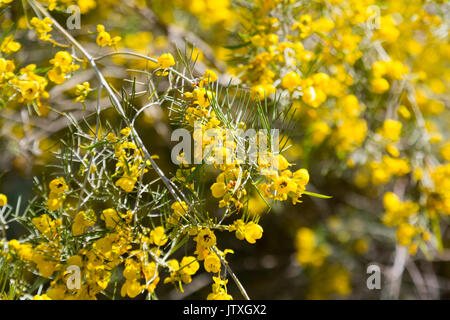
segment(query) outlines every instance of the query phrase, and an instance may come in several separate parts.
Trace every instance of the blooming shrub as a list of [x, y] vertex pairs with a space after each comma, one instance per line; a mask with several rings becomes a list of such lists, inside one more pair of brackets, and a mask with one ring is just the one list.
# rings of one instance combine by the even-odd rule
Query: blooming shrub
[[[431, 264], [446, 258], [450, 204], [449, 79], [448, 4], [442, 1], [304, 1], [282, 0], [210, 1], [71, 1], [0, 1], [3, 35], [0, 39], [0, 109], [2, 189], [0, 196], [0, 221], [2, 229], [0, 286], [2, 299], [66, 299], [167, 298], [176, 295], [188, 294], [194, 280], [210, 288], [199, 296], [209, 299], [238, 299], [267, 294], [239, 277], [250, 255], [265, 249], [268, 268], [275, 252], [287, 250], [274, 264], [285, 265], [285, 280], [263, 278], [258, 281], [288, 283], [281, 297], [319, 299], [341, 297], [370, 297], [366, 285], [366, 268], [369, 263], [383, 264], [384, 281], [381, 295], [389, 298], [412, 297], [411, 284], [401, 276], [406, 270], [420, 298], [440, 298], [441, 292], [423, 279], [438, 279]], [[10, 188], [23, 178], [28, 188], [33, 176], [34, 192]], [[20, 202], [19, 190], [27, 200], [27, 207]], [[81, 26], [73, 28], [78, 18]]]

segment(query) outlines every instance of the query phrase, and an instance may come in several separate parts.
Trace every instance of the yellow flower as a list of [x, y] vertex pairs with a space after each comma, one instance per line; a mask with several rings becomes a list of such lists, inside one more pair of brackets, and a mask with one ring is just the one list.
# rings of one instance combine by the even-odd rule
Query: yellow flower
[[191, 256], [184, 256], [180, 263], [180, 272], [190, 276], [194, 275], [198, 270], [200, 266], [195, 257]]
[[404, 159], [400, 159], [392, 158], [388, 156], [383, 156], [382, 160], [383, 164], [390, 174], [392, 174], [396, 176], [402, 176], [410, 172], [411, 168], [408, 162], [408, 160]]
[[59, 177], [55, 179], [54, 179], [49, 183], [49, 187], [52, 193], [56, 194], [54, 195], [59, 195], [63, 193], [64, 191], [68, 190], [68, 187], [63, 177]]
[[301, 79], [299, 75], [296, 72], [292, 71], [294, 72], [287, 73], [282, 79], [282, 86], [290, 91], [291, 91], [298, 87], [301, 83]]
[[[186, 284], [190, 283], [192, 280], [191, 276], [195, 274], [199, 268], [199, 264], [196, 258], [191, 256], [185, 256], [181, 261], [180, 265], [177, 260], [173, 259], [168, 262], [169, 270], [171, 271], [170, 276], [164, 280], [164, 283], [168, 283], [172, 282], [181, 281]], [[183, 290], [180, 284], [181, 292]]]
[[66, 51], [60, 51], [56, 53], [54, 58], [50, 60], [50, 63], [54, 65], [67, 66], [69, 66], [72, 62], [72, 56]]
[[188, 205], [183, 201], [179, 202], [176, 202], [172, 204], [171, 209], [172, 209], [174, 214], [178, 216], [182, 216], [183, 215], [187, 212], [188, 208]]
[[116, 181], [115, 185], [121, 188], [126, 192], [132, 192], [137, 181], [137, 179], [133, 177], [129, 177], [125, 176], [123, 177], [122, 177]]
[[82, 262], [82, 257], [79, 255], [73, 255], [75, 256], [71, 256], [67, 261], [67, 265], [76, 265], [80, 267], [82, 267], [83, 261]]
[[227, 290], [226, 285], [228, 281], [229, 280], [223, 280], [219, 277], [213, 277], [214, 282], [212, 286], [212, 293], [211, 293], [207, 296], [207, 300], [232, 300], [232, 296], [227, 293]]
[[416, 255], [418, 249], [418, 245], [417, 243], [413, 243], [409, 246], [408, 251], [409, 254], [414, 256], [415, 255]]
[[94, 225], [96, 221], [96, 219], [95, 215], [92, 211], [88, 212], [87, 212], [82, 211], [78, 212], [74, 219], [74, 221], [72, 227], [72, 232], [74, 236], [78, 236], [84, 233], [86, 228]]
[[386, 62], [384, 61], [375, 61], [372, 65], [372, 72], [375, 77], [379, 78], [385, 75], [386, 73]]
[[211, 253], [205, 258], [204, 263], [204, 267], [207, 272], [216, 273], [220, 271], [221, 266], [221, 262], [218, 256], [214, 253]]
[[7, 54], [14, 52], [17, 52], [21, 47], [20, 43], [14, 41], [14, 36], [12, 35], [5, 37], [3, 41], [0, 45], [0, 51], [5, 52], [3, 53]]
[[409, 72], [409, 68], [401, 62], [396, 60], [392, 60], [392, 61], [387, 62], [386, 68], [386, 72], [387, 76], [391, 77], [392, 79], [399, 80], [403, 78], [403, 76]]
[[0, 58], [0, 82], [3, 82], [1, 81], [9, 79], [15, 76], [13, 72], [15, 68], [14, 63], [13, 61], [9, 60], [5, 60], [4, 58]]
[[65, 287], [61, 286], [57, 286], [53, 287], [50, 287], [50, 288], [46, 293], [48, 297], [53, 300], [64, 300], [65, 296]]
[[371, 88], [374, 93], [381, 94], [388, 90], [389, 88], [389, 83], [386, 79], [382, 78], [376, 78], [371, 81]]
[[172, 204], [171, 208], [173, 211], [171, 218], [168, 219], [168, 222], [175, 224], [179, 221], [180, 217], [185, 215], [187, 213], [188, 209], [188, 208], [187, 204], [183, 201], [179, 202], [176, 202]]
[[298, 170], [293, 173], [293, 178], [298, 185], [300, 185], [304, 186], [307, 184], [308, 184], [310, 177], [308, 172], [307, 169], [306, 169], [303, 168]]
[[354, 250], [359, 254], [363, 254], [366, 253], [369, 248], [369, 245], [367, 241], [363, 239], [358, 239], [354, 242], [353, 246]]
[[86, 13], [97, 6], [97, 2], [96, 4], [95, 0], [77, 0], [77, 4], [80, 8], [80, 13], [84, 14]]
[[195, 100], [194, 103], [198, 104], [200, 106], [198, 107], [204, 108], [208, 107], [212, 98], [212, 92], [203, 88], [196, 88], [193, 92], [193, 96]]
[[386, 209], [386, 211], [382, 219], [383, 223], [388, 226], [393, 226], [398, 225], [406, 221], [411, 216], [418, 212], [419, 208], [418, 204], [410, 201], [401, 202], [397, 195], [391, 192], [386, 192], [383, 198], [383, 204]]
[[117, 138], [113, 132], [109, 132], [106, 137], [107, 141], [112, 142], [116, 142], [117, 140]]
[[44, 214], [40, 216], [33, 218], [32, 221], [34, 225], [40, 232], [48, 237], [54, 236], [56, 234], [57, 230], [57, 229], [61, 224], [62, 223], [61, 219], [53, 220], [48, 214]]
[[311, 86], [306, 88], [303, 92], [302, 100], [307, 104], [315, 108], [319, 107], [326, 99], [327, 97], [323, 90]]
[[258, 98], [261, 100], [266, 99], [264, 98], [268, 97], [276, 91], [274, 86], [270, 84], [261, 84], [252, 87], [251, 92], [253, 96]]
[[67, 75], [65, 74], [75, 71], [80, 67], [77, 65], [72, 65], [72, 56], [66, 51], [60, 51], [56, 53], [54, 58], [49, 61], [54, 67], [50, 70], [49, 70], [47, 74], [50, 80], [58, 84], [63, 83], [66, 79]]
[[287, 194], [290, 192], [296, 192], [297, 188], [297, 184], [291, 179], [285, 176], [280, 176], [282, 177], [276, 177], [274, 186], [274, 190], [278, 193], [278, 195], [281, 199], [282, 200], [286, 200]]
[[398, 108], [397, 113], [402, 117], [405, 119], [409, 119], [411, 117], [411, 113], [405, 105], [400, 105]]
[[111, 36], [107, 31], [106, 33], [105, 28], [103, 25], [99, 24], [98, 26], [97, 24], [97, 30], [98, 34], [96, 39], [96, 43], [101, 47], [110, 46], [116, 47], [118, 42], [122, 39], [118, 36], [111, 38]]
[[39, 89], [39, 83], [35, 81], [20, 81], [19, 83], [19, 87], [22, 97], [26, 100], [32, 100], [37, 98], [38, 97]]
[[127, 259], [125, 262], [125, 267], [123, 273], [124, 278], [128, 280], [134, 280], [139, 279], [141, 270], [140, 265], [133, 259]]
[[46, 214], [44, 214], [40, 216], [32, 219], [33, 225], [43, 234], [47, 232], [50, 228], [50, 223], [52, 219]]
[[383, 126], [381, 131], [380, 134], [384, 137], [393, 141], [398, 141], [402, 128], [402, 123], [396, 120], [390, 119], [388, 119], [383, 122]]
[[253, 244], [259, 239], [262, 237], [263, 229], [261, 226], [251, 221], [245, 225], [244, 232], [244, 236], [246, 241], [252, 244]]
[[101, 47], [107, 46], [109, 43], [111, 39], [110, 35], [109, 33], [105, 31], [105, 27], [104, 26], [99, 24], [98, 26], [97, 24], [97, 30], [98, 34], [96, 40], [97, 44]]
[[121, 219], [119, 215], [115, 209], [110, 208], [102, 211], [101, 218], [101, 219], [105, 221], [106, 227], [110, 229], [114, 229], [120, 222], [120, 218]]
[[175, 65], [174, 57], [169, 53], [165, 53], [160, 56], [157, 61], [158, 67], [162, 69], [166, 69], [174, 65]]
[[84, 82], [81, 84], [79, 84], [75, 86], [75, 94], [77, 97], [78, 98], [74, 99], [74, 102], [79, 102], [83, 103], [87, 97], [87, 96], [92, 89], [90, 87], [90, 83], [88, 82]]
[[408, 246], [411, 242], [412, 238], [416, 233], [416, 229], [411, 225], [407, 223], [402, 223], [398, 228], [396, 233], [399, 244], [404, 246]]
[[198, 234], [196, 238], [198, 244], [206, 248], [208, 248], [215, 245], [216, 243], [216, 237], [215, 235], [210, 229], [206, 228], [204, 229], [202, 229]]
[[440, 153], [442, 157], [445, 161], [450, 161], [450, 142], [448, 142], [440, 149]]
[[128, 137], [131, 131], [132, 130], [128, 127], [124, 127], [126, 128], [123, 128], [120, 132], [123, 136]]
[[229, 229], [231, 231], [236, 231], [236, 236], [239, 240], [243, 240], [244, 239], [248, 242], [252, 244], [253, 244], [259, 239], [262, 237], [263, 230], [262, 227], [252, 221], [246, 223], [241, 219], [237, 219], [234, 223]]
[[225, 183], [221, 182], [215, 182], [211, 187], [212, 195], [216, 198], [222, 198], [225, 194], [227, 190]]
[[330, 295], [337, 294], [342, 296], [346, 296], [351, 293], [350, 272], [346, 270], [343, 266], [336, 264], [328, 264], [320, 269], [321, 270], [312, 274], [312, 282], [310, 286], [307, 294], [307, 298], [316, 300], [321, 299], [329, 299]]
[[328, 246], [323, 245], [319, 245], [317, 239], [316, 235], [314, 231], [308, 228], [303, 227], [298, 230], [296, 235], [297, 257], [298, 262], [303, 266], [311, 265], [317, 267], [322, 265], [325, 259], [329, 254]]
[[286, 169], [291, 165], [284, 156], [280, 155], [278, 157], [278, 170], [281, 171]]
[[3, 206], [5, 206], [7, 203], [7, 196], [4, 194], [0, 193], [0, 207]]
[[330, 126], [325, 122], [323, 121], [318, 121], [313, 124], [312, 134], [312, 138], [311, 138], [314, 145], [317, 145], [323, 142], [323, 141], [331, 132]]
[[51, 40], [51, 36], [52, 35], [46, 34], [52, 30], [52, 26], [53, 22], [51, 18], [46, 17], [42, 20], [38, 19], [37, 17], [33, 17], [30, 21], [30, 24], [33, 26], [37, 33], [40, 40], [45, 41], [53, 41]]
[[413, 178], [418, 181], [419, 180], [421, 180], [423, 175], [423, 170], [420, 168], [415, 168], [413, 172]]
[[160, 227], [157, 227], [150, 232], [150, 241], [156, 245], [159, 246], [161, 246], [167, 243], [168, 239], [168, 237], [166, 236], [164, 228], [162, 226], [158, 226]]
[[199, 86], [201, 87], [208, 83], [215, 82], [217, 79], [217, 74], [213, 71], [209, 69], [205, 70], [203, 77], [202, 76], [200, 83], [199, 81]]
[[56, 196], [55, 197], [53, 193], [50, 193], [50, 196], [46, 203], [47, 208], [51, 211], [54, 211], [60, 208], [63, 202], [63, 199], [60, 197]]
[[60, 67], [56, 67], [50, 70], [49, 70], [47, 74], [49, 79], [50, 80], [55, 83], [58, 84], [59, 84], [63, 83], [66, 79], [66, 75], [62, 70]]
[[383, 200], [383, 204], [388, 211], [397, 211], [400, 207], [400, 201], [397, 195], [392, 192], [386, 192], [384, 195]]
[[386, 145], [386, 151], [391, 155], [394, 157], [398, 157], [400, 156], [400, 152], [399, 151], [395, 145], [396, 144], [390, 143]]
[[142, 292], [143, 286], [136, 280], [126, 280], [123, 285], [121, 289], [121, 296], [124, 297], [127, 295], [131, 298], [134, 298]]

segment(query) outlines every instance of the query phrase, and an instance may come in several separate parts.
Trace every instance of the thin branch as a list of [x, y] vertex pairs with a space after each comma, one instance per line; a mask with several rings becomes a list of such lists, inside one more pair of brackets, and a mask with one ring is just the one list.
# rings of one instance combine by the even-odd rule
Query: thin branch
[[[35, 12], [39, 12], [53, 21], [54, 26], [58, 29], [70, 43], [82, 53], [96, 73], [97, 77], [102, 85], [106, 90], [111, 99], [112, 103], [131, 131], [131, 133], [136, 143], [143, 152], [146, 159], [149, 161], [156, 172], [160, 177], [176, 201], [182, 202], [180, 198], [168, 179], [156, 163], [145, 146], [142, 140], [134, 127], [130, 127], [130, 123], [119, 100], [97, 66], [93, 57], [81, 46], [79, 42], [72, 37], [47, 11], [47, 10], [34, 0], [27, 0]], [[154, 59], [149, 57], [147, 58]]]
[[214, 247], [211, 247], [214, 252], [219, 258], [221, 261], [222, 265], [224, 265], [226, 269], [226, 271], [230, 274], [232, 278], [242, 295], [246, 300], [250, 300], [250, 298], [247, 293], [245, 289], [229, 265], [223, 258], [219, 253], [216, 247], [212, 246]]

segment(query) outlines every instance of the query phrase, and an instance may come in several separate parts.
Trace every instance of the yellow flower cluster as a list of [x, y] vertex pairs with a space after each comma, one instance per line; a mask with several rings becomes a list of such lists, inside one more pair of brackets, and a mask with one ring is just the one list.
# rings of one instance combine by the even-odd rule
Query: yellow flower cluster
[[397, 227], [396, 235], [399, 244], [405, 246], [409, 246], [409, 251], [412, 255], [416, 253], [419, 240], [414, 241], [412, 240], [422, 233], [422, 239], [426, 241], [430, 239], [429, 233], [425, 231], [423, 227], [415, 225], [414, 221], [418, 220], [413, 218], [416, 217], [419, 210], [419, 205], [413, 202], [409, 201], [402, 202], [397, 195], [391, 192], [389, 192], [384, 195], [383, 201], [386, 211], [383, 217], [383, 223], [389, 226]]
[[34, 105], [39, 115], [43, 115], [48, 113], [48, 108], [43, 101], [44, 100], [49, 98], [49, 94], [46, 90], [48, 83], [47, 79], [37, 74], [35, 64], [28, 65], [20, 69], [18, 73], [14, 73], [15, 67], [14, 61], [0, 58], [0, 95], [9, 106], [16, 106], [23, 103], [26, 104]]
[[450, 215], [450, 165], [448, 162], [447, 164], [438, 166], [431, 173], [431, 178], [433, 182], [433, 187], [426, 191], [429, 193], [428, 199], [427, 206], [433, 217], [436, 213], [440, 213], [446, 215]]
[[351, 293], [350, 274], [346, 268], [338, 264], [331, 264], [313, 271], [311, 278], [311, 283], [308, 288], [307, 298], [313, 300], [324, 300], [329, 299], [335, 295], [347, 296]]
[[33, 27], [35, 30], [37, 34], [39, 39], [43, 41], [48, 41], [54, 43], [54, 41], [49, 33], [49, 32], [53, 30], [52, 26], [53, 22], [50, 18], [46, 17], [45, 18], [41, 20], [35, 17], [33, 17], [30, 21], [30, 23]]
[[74, 100], [74, 102], [77, 102], [84, 103], [90, 91], [92, 91], [92, 89], [90, 87], [90, 83], [88, 82], [84, 82], [81, 84], [76, 85], [75, 90], [75, 95], [77, 96]]
[[105, 31], [105, 27], [103, 25], [99, 24], [98, 26], [97, 24], [97, 35], [96, 42], [98, 46], [102, 47], [109, 46], [113, 47], [117, 49], [118, 42], [122, 39], [120, 36], [111, 37], [109, 33]]
[[234, 220], [234, 224], [229, 227], [229, 231], [236, 231], [236, 237], [240, 240], [245, 240], [250, 243], [253, 244], [259, 239], [262, 237], [263, 230], [261, 226], [252, 221], [245, 223], [242, 219]]
[[65, 181], [66, 180], [62, 177], [58, 177], [58, 178], [52, 180], [49, 184], [50, 191], [46, 205], [48, 209], [48, 210], [53, 211], [57, 210], [62, 206], [65, 196], [64, 198], [65, 193], [69, 188]]
[[60, 51], [56, 53], [54, 58], [49, 61], [54, 67], [48, 71], [48, 78], [56, 84], [60, 84], [64, 82], [67, 78], [67, 74], [68, 74], [78, 69], [80, 67], [77, 65], [72, 65], [72, 56], [68, 52], [64, 51]]
[[19, 51], [21, 47], [21, 44], [15, 41], [14, 40], [14, 36], [12, 35], [5, 37], [0, 45], [0, 51], [6, 54], [8, 54]]
[[312, 230], [308, 228], [304, 227], [298, 230], [296, 236], [297, 258], [298, 263], [305, 267], [309, 266], [320, 267], [324, 262], [326, 258], [330, 253], [329, 247], [325, 243], [320, 243], [317, 234]]
[[[335, 294], [346, 296], [351, 292], [349, 270], [330, 261], [345, 255], [330, 244], [351, 244], [353, 253], [365, 254], [370, 247], [362, 228], [336, 222], [334, 209], [360, 217], [366, 213], [364, 205], [376, 201], [383, 203], [385, 210], [379, 222], [395, 229], [391, 241], [408, 247], [411, 255], [419, 249], [434, 253], [432, 246], [444, 246], [438, 227], [450, 212], [450, 144], [447, 131], [450, 47], [442, 2], [353, 0], [309, 1], [256, 0], [233, 4], [229, 0], [211, 1], [154, 0], [150, 14], [154, 21], [138, 21], [124, 31], [123, 38], [111, 35], [101, 23], [97, 25], [95, 42], [100, 47], [135, 49], [138, 55], [110, 52], [89, 62], [111, 57], [115, 63], [138, 74], [147, 76], [148, 84], [137, 80], [136, 86], [148, 85], [137, 95], [133, 90], [133, 104], [148, 94], [154, 108], [144, 108], [146, 120], [169, 102], [173, 110], [181, 108], [178, 126], [190, 129], [196, 141], [201, 140], [201, 147], [194, 150], [194, 158], [205, 156], [201, 164], [192, 165], [180, 154], [181, 164], [173, 178], [149, 181], [150, 162], [144, 155], [133, 127], [93, 137], [92, 132], [74, 135], [81, 140], [89, 135], [91, 146], [77, 145], [76, 170], [52, 180], [44, 205], [36, 205], [43, 213], [33, 211], [30, 227], [38, 231], [31, 242], [9, 241], [7, 257], [11, 260], [18, 258], [29, 268], [48, 280], [48, 289], [35, 299], [95, 299], [119, 278], [113, 272], [123, 267], [120, 296], [134, 298], [145, 292], [153, 298], [161, 269], [170, 274], [162, 282], [176, 284], [183, 292], [183, 284], [189, 284], [202, 265], [205, 271], [214, 274], [210, 299], [230, 299], [223, 270], [230, 249], [219, 250], [219, 231], [234, 232], [237, 239], [253, 244], [266, 232], [259, 223], [259, 214], [279, 201], [299, 202], [304, 194], [315, 195], [306, 190], [312, 172], [319, 173], [316, 187], [347, 186], [338, 207], [327, 208], [330, 219], [318, 223], [325, 229], [302, 227], [295, 232], [296, 259], [313, 281], [308, 298], [327, 298]], [[0, 44], [0, 107], [16, 112], [24, 105], [41, 116], [48, 113], [49, 90], [67, 80], [80, 67], [73, 61], [88, 63], [65, 51], [57, 51], [47, 68], [25, 62], [20, 70], [16, 67], [23, 58], [23, 44], [35, 39], [27, 33], [27, 18], [20, 17], [16, 34], [6, 33]], [[301, 126], [289, 140], [291, 148], [281, 154], [269, 152], [268, 157], [279, 160], [274, 168], [263, 156], [249, 164], [236, 160], [225, 164], [213, 162], [218, 157], [226, 159], [238, 150], [239, 140], [218, 146], [219, 138], [228, 139], [227, 131], [245, 130], [249, 123], [234, 121], [235, 114], [225, 115], [225, 97], [230, 91], [240, 100], [249, 88], [249, 104], [240, 113], [254, 114], [253, 104], [292, 114], [292, 120]], [[187, 59], [182, 62], [186, 70], [177, 71], [174, 55], [167, 53], [135, 63], [143, 54], [166, 52], [168, 41], [177, 41], [179, 36], [206, 48], [204, 54], [193, 48], [192, 57], [200, 63], [193, 68]], [[92, 0], [43, 0], [46, 10], [65, 10], [70, 5], [77, 4], [83, 14], [97, 8], [96, 14], [103, 18], [119, 2], [110, 0], [103, 3]], [[60, 47], [70, 47], [74, 44], [61, 45], [52, 38], [54, 19], [33, 17], [28, 23], [38, 39]], [[75, 265], [82, 269], [82, 288], [75, 290], [66, 287], [67, 267]], [[218, 60], [224, 57], [223, 40], [231, 28], [242, 42], [233, 46], [228, 65]], [[75, 101], [89, 106], [90, 82], [82, 80], [74, 87]], [[226, 88], [212, 69], [235, 75], [244, 89]], [[195, 251], [175, 260], [170, 254], [188, 241], [195, 242]], [[98, 171], [95, 165], [86, 170], [89, 157], [109, 163]], [[134, 32], [143, 23], [156, 24], [155, 31]], [[5, 26], [10, 23], [9, 7], [13, 0], [0, 0], [0, 8], [8, 4]], [[380, 15], [375, 21], [368, 8], [373, 5], [379, 6]], [[0, 194], [0, 209], [9, 210], [6, 195]], [[183, 24], [202, 31], [197, 42], [195, 31], [178, 29]], [[24, 124], [15, 130], [25, 137], [29, 126]], [[204, 172], [208, 178], [205, 196], [204, 181], [196, 178]], [[304, 225], [305, 215], [299, 215], [294, 226]], [[164, 77], [171, 73], [154, 87], [152, 76]], [[291, 162], [301, 161], [301, 169], [293, 170]], [[126, 116], [138, 110], [126, 104]], [[102, 132], [105, 121], [98, 118], [97, 129]], [[129, 6], [139, 8], [145, 5], [141, 0]], [[110, 20], [112, 28], [124, 25]], [[217, 136], [206, 133], [210, 129], [216, 130]], [[363, 201], [346, 201], [355, 196]], [[107, 127], [117, 119], [108, 119]], [[102, 80], [98, 90], [106, 87]], [[109, 82], [109, 77], [99, 79]]]
[[[57, 272], [45, 294], [35, 297], [35, 299], [96, 299], [96, 295], [107, 287], [111, 279], [112, 272], [120, 263], [124, 263], [123, 275], [126, 280], [121, 289], [121, 295], [134, 298], [144, 290], [152, 294], [159, 281], [156, 263], [148, 260], [148, 252], [144, 250], [151, 244], [160, 245], [160, 231], [156, 229], [151, 231], [149, 237], [144, 234], [139, 236], [140, 249], [131, 251], [131, 243], [136, 242], [131, 236], [129, 224], [131, 220], [130, 211], [125, 217], [118, 214], [113, 208], [104, 210], [101, 216], [107, 227], [114, 231], [93, 242], [89, 247], [82, 249], [76, 254], [64, 260], [61, 254], [63, 240], [62, 236], [63, 228], [61, 219], [53, 220], [47, 213], [33, 219], [33, 223], [36, 229], [49, 240], [34, 247], [28, 243], [21, 244], [16, 240], [11, 240], [8, 245], [12, 252], [16, 253], [24, 262], [33, 263], [43, 277], [49, 278]], [[96, 222], [95, 213], [91, 212], [87, 213], [80, 211], [75, 215], [72, 226], [74, 236], [83, 234], [86, 227], [93, 227]], [[80, 288], [71, 289], [66, 286], [70, 273], [66, 271], [69, 266], [79, 266], [82, 276]], [[122, 258], [125, 253], [130, 254], [127, 259]], [[144, 284], [139, 283], [141, 279], [145, 280]], [[151, 249], [154, 254], [158, 254], [156, 250]], [[155, 230], [157, 235], [152, 234]]]
[[228, 282], [228, 280], [224, 280], [219, 277], [213, 277], [214, 282], [212, 286], [212, 293], [211, 293], [207, 296], [207, 300], [233, 300], [232, 296], [227, 293], [227, 288], [226, 286]]
[[[296, 119], [305, 133], [300, 140], [292, 141], [297, 154], [291, 154], [292, 158], [309, 157], [309, 164], [323, 164], [333, 157], [336, 167], [347, 169], [329, 170], [344, 179], [348, 170], [354, 177], [353, 184], [362, 189], [365, 197], [372, 198], [374, 190], [383, 195], [386, 211], [381, 220], [385, 225], [396, 228], [396, 239], [399, 244], [409, 246], [412, 255], [420, 243], [419, 234], [426, 240], [435, 229], [429, 219], [436, 223], [437, 214], [448, 214], [447, 169], [438, 159], [448, 161], [450, 156], [442, 129], [446, 124], [435, 116], [449, 117], [445, 109], [448, 87], [448, 65], [443, 57], [448, 57], [449, 45], [433, 31], [447, 25], [436, 12], [428, 10], [418, 1], [401, 1], [395, 4], [386, 3], [375, 20], [368, 9], [372, 5], [380, 5], [374, 1], [345, 0], [322, 6], [322, 0], [317, 3], [321, 10], [307, 3], [289, 2], [282, 4], [278, 1], [252, 2], [252, 9], [242, 8], [245, 18], [241, 46], [233, 50], [236, 60], [234, 72], [259, 98], [280, 96], [283, 106], [292, 105], [296, 112]], [[390, 190], [406, 183], [406, 195], [411, 201], [401, 202]], [[308, 232], [298, 232], [297, 245], [308, 243]], [[313, 258], [303, 249], [303, 262]], [[427, 39], [418, 37], [418, 31], [427, 34]], [[220, 194], [224, 189], [223, 185], [217, 185], [216, 190]], [[288, 182], [281, 181], [282, 185], [294, 189]], [[292, 19], [284, 19], [286, 11]], [[309, 247], [315, 248], [311, 239]], [[323, 178], [326, 185], [328, 175]], [[329, 150], [336, 151], [334, 156]]]
[[136, 145], [128, 139], [130, 134], [130, 128], [126, 127], [120, 131], [121, 136], [118, 139], [112, 132], [107, 135], [108, 141], [114, 145], [115, 153], [115, 158], [117, 159], [115, 175], [122, 175], [114, 184], [127, 192], [132, 192], [136, 183], [138, 178], [144, 173], [149, 171], [145, 168], [147, 164], [140, 149], [138, 149]]

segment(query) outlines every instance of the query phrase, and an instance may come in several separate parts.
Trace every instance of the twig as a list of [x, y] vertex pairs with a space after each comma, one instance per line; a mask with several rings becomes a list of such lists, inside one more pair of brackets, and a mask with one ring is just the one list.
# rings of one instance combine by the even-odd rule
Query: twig
[[[151, 61], [155, 63], [157, 63], [158, 60], [154, 58], [142, 54], [126, 51], [114, 51], [116, 52], [111, 52], [98, 57], [93, 58], [93, 61], [97, 61], [105, 58], [108, 57], [116, 55], [128, 55], [137, 57]], [[171, 71], [177, 75], [181, 77], [193, 85], [194, 81], [176, 70], [172, 68], [167, 68]]]
[[398, 299], [399, 297], [402, 277], [405, 267], [408, 256], [407, 247], [398, 245], [396, 247], [394, 263], [390, 271], [390, 280], [389, 295], [391, 299]]
[[[27, 0], [35, 12], [39, 12], [53, 21], [54, 26], [58, 29], [70, 43], [82, 53], [94, 70], [100, 82], [106, 90], [111, 99], [112, 103], [120, 115], [129, 127], [130, 123], [120, 102], [101, 72], [98, 68], [93, 57], [55, 20], [47, 11], [47, 10], [34, 0]], [[180, 198], [174, 189], [169, 180], [153, 159], [141, 139], [135, 128], [131, 126], [130, 129], [132, 135], [136, 143], [143, 152], [146, 159], [149, 161], [156, 172], [160, 177], [176, 201], [182, 202]], [[154, 59], [149, 57], [151, 61]]]
[[211, 248], [221, 261], [222, 265], [224, 265], [227, 271], [231, 276], [233, 280], [243, 296], [246, 300], [250, 300], [250, 298], [247, 293], [245, 289], [229, 265], [223, 258], [219, 253], [216, 247], [211, 247]]

